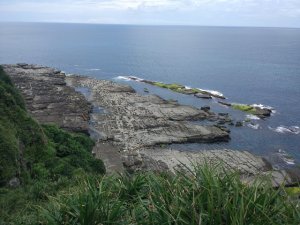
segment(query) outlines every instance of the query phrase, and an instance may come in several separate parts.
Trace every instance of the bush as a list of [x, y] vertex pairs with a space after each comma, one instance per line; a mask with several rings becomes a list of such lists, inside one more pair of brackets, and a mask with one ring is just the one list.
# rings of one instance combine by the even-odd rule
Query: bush
[[142, 174], [115, 176], [106, 176], [92, 180], [88, 179], [74, 190], [52, 199], [51, 203], [40, 211], [43, 224], [150, 224], [208, 224], [212, 225], [229, 224], [233, 225], [250, 224], [293, 224], [298, 225], [300, 220], [299, 202], [292, 202], [285, 193], [283, 188], [275, 190], [268, 181], [258, 181], [250, 186], [243, 184], [238, 173], [227, 173], [205, 166], [196, 168], [195, 172], [191, 171], [187, 173], [178, 172], [175, 176], [163, 174], [144, 173]]

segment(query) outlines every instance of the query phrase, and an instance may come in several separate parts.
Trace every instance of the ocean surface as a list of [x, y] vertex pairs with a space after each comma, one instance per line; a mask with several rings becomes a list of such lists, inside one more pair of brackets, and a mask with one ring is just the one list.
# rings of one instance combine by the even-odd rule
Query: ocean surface
[[132, 81], [126, 81], [121, 77], [130, 75], [146, 79], [168, 83], [178, 83], [192, 87], [218, 91], [228, 98], [228, 102], [251, 104], [261, 104], [272, 107], [274, 111], [271, 117], [263, 120], [252, 119], [252, 124], [241, 128], [231, 127], [231, 139], [230, 143], [204, 144], [174, 145], [174, 148], [198, 151], [205, 149], [228, 148], [240, 150], [246, 150], [266, 157], [274, 163], [282, 166], [288, 166], [300, 162], [300, 29], [276, 28], [211, 27], [175, 26], [86, 25], [82, 24], [11, 23], [0, 23], [0, 64], [23, 62], [59, 68], [67, 73], [83, 74], [101, 79], [109, 79], [131, 85], [142, 94], [145, 87], [149, 89], [151, 94], [157, 94], [167, 99], [177, 99], [180, 103], [199, 107], [209, 104], [215, 112], [229, 112], [235, 120], [243, 120], [247, 117], [246, 113], [232, 110], [220, 105], [214, 100], [204, 100], [176, 93], [156, 87]]

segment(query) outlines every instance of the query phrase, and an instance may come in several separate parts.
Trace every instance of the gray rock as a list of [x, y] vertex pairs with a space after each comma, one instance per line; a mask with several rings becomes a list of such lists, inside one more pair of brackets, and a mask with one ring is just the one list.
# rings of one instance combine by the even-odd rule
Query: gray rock
[[59, 71], [52, 68], [34, 65], [22, 64], [15, 65], [3, 65], [4, 70], [10, 77], [23, 96], [25, 100], [28, 111], [41, 123], [56, 123], [61, 127], [74, 132], [88, 132], [89, 111], [91, 110], [91, 104], [87, 101], [83, 95], [77, 92], [73, 88], [66, 85], [65, 76], [57, 72]]
[[210, 106], [204, 106], [200, 108], [202, 109], [200, 110], [206, 111], [210, 111], [211, 107], [210, 109]]
[[14, 188], [16, 188], [20, 186], [20, 182], [19, 178], [15, 177], [11, 179], [11, 181], [10, 179], [8, 183], [9, 187]]
[[196, 96], [194, 97], [205, 99], [212, 99], [212, 96], [200, 93], [197, 93], [193, 95]]
[[243, 126], [243, 122], [241, 121], [237, 121], [235, 125], [237, 127], [242, 127]]

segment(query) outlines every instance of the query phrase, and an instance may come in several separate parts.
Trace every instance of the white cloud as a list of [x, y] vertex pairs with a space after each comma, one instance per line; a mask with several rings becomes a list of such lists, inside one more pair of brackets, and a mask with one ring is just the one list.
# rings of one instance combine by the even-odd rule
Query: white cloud
[[246, 23], [251, 23], [251, 19], [255, 19], [258, 21], [274, 21], [271, 23], [282, 20], [294, 19], [294, 21], [299, 20], [299, 22], [294, 22], [300, 25], [300, 0], [0, 0], [0, 20], [16, 18], [16, 20], [27, 20], [23, 18], [43, 21], [82, 22], [89, 22], [93, 21], [97, 22], [130, 23], [143, 23], [144, 17], [147, 17], [147, 23], [151, 23], [151, 19], [156, 23], [166, 23], [183, 23], [196, 24], [203, 21], [219, 21], [220, 24], [229, 21], [228, 23], [235, 23], [240, 24], [243, 19], [250, 20]]

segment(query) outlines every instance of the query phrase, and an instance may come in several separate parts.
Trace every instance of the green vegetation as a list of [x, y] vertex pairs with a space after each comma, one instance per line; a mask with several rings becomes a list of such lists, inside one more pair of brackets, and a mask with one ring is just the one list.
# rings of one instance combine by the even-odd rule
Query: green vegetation
[[228, 224], [232, 225], [255, 224], [299, 224], [300, 218], [299, 203], [291, 202], [281, 187], [277, 190], [273, 189], [267, 181], [263, 183], [257, 182], [253, 185], [249, 186], [242, 183], [238, 174], [219, 173], [216, 169], [205, 166], [195, 170], [196, 172], [189, 171], [189, 175], [179, 172], [175, 175], [146, 173], [133, 175], [111, 176], [106, 176], [96, 179], [88, 179], [79, 186], [52, 199], [50, 204], [40, 210], [40, 218], [43, 224], [160, 224], [208, 224], [213, 225]]
[[224, 98], [224, 97], [216, 95], [213, 94], [203, 90], [201, 90], [197, 88], [186, 88], [185, 86], [178, 84], [167, 84], [160, 82], [152, 82], [154, 83], [149, 83], [151, 84], [158, 87], [168, 89], [173, 91], [176, 92], [184, 94], [200, 94], [217, 97], [220, 98]]
[[[88, 136], [81, 134], [72, 134], [62, 130], [54, 125], [41, 125], [36, 121], [27, 113], [24, 102], [19, 92], [13, 85], [9, 78], [0, 67], [0, 152], [1, 156], [0, 161], [0, 224], [7, 224], [12, 219], [19, 219], [30, 212], [30, 206], [33, 204], [40, 204], [47, 200], [47, 194], [54, 194], [59, 190], [73, 183], [73, 178], [78, 174], [86, 173], [91, 175], [105, 173], [105, 169], [102, 161], [94, 158], [91, 153], [94, 143]], [[19, 182], [21, 187], [10, 188], [7, 183], [13, 178]], [[19, 220], [16, 224], [20, 224]]]
[[237, 110], [244, 111], [249, 113], [253, 113], [252, 114], [256, 112], [255, 108], [249, 105], [243, 104], [238, 104], [234, 103], [230, 105], [232, 106], [232, 108]]

